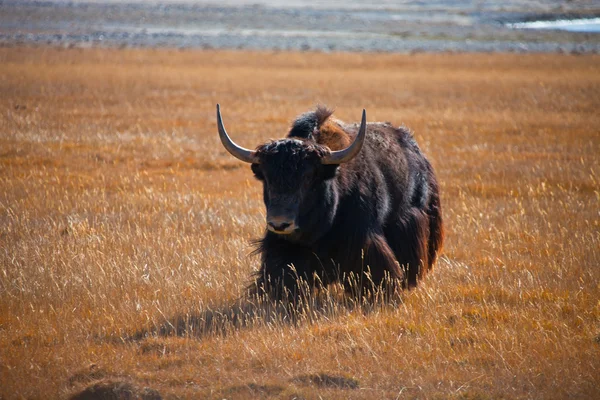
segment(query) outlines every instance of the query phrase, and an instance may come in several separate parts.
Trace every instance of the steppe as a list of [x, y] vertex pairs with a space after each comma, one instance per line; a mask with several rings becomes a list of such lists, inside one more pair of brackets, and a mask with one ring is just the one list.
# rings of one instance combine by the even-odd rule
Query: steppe
[[[600, 397], [600, 56], [553, 54], [414, 54], [277, 52], [147, 49], [72, 49], [16, 47], [0, 48], [0, 398], [66, 398], [90, 389], [129, 392], [140, 398], [281, 398], [564, 399], [596, 399]], [[258, 265], [250, 243], [264, 231], [264, 212], [260, 186], [247, 166], [230, 157], [217, 141], [214, 104], [220, 103], [228, 130], [237, 143], [251, 148], [270, 138], [283, 137], [293, 117], [321, 103], [335, 108], [338, 119], [357, 122], [364, 107], [370, 120], [409, 126], [439, 176], [447, 236], [443, 256], [422, 285], [391, 304], [359, 304], [334, 293], [325, 300], [325, 310], [308, 311], [294, 319], [264, 317], [244, 324], [217, 322], [210, 329], [173, 336], [166, 327], [179, 316], [194, 318], [237, 304]]]

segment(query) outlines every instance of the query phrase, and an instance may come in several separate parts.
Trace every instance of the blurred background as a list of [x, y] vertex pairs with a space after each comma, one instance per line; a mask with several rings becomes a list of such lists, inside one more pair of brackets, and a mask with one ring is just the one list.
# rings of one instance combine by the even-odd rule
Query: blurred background
[[312, 1], [261, 0], [153, 1], [131, 0], [65, 0], [34, 1], [11, 0], [0, 2], [0, 45], [26, 44], [74, 47], [158, 47], [293, 50], [414, 52], [424, 51], [527, 52], [554, 52], [587, 53], [600, 51], [600, 4], [597, 0], [581, 1], [537, 1], [515, 0], [501, 1], [417, 1], [383, 0], [371, 5], [359, 0]]

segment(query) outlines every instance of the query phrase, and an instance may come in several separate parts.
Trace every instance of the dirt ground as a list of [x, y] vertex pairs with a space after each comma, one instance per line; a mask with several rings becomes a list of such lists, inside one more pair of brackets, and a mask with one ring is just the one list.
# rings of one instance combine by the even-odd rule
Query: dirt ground
[[[599, 233], [600, 57], [595, 55], [435, 54], [396, 55], [382, 54], [27, 48], [0, 48], [0, 398], [65, 398], [75, 394], [99, 398], [110, 393], [148, 398], [424, 398], [489, 399], [496, 398], [595, 399], [600, 397], [600, 237]], [[321, 103], [335, 108], [337, 119], [357, 122], [364, 107], [370, 121], [389, 121], [409, 127], [434, 166], [440, 182], [447, 236], [444, 255], [422, 286], [389, 305], [360, 305], [334, 293], [325, 300], [327, 312], [308, 313], [293, 322], [263, 314], [242, 327], [218, 315], [238, 301], [258, 264], [249, 242], [265, 229], [261, 189], [248, 167], [229, 156], [217, 141], [215, 103], [220, 103], [227, 129], [236, 142], [248, 148], [285, 135], [293, 117]], [[195, 321], [216, 314], [212, 327], [170, 336], [177, 321]]]

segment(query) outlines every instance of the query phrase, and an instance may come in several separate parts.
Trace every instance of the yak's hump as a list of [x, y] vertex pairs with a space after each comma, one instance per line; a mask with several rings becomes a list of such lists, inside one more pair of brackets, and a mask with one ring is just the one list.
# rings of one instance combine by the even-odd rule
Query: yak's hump
[[322, 105], [318, 105], [314, 111], [310, 111], [299, 116], [293, 123], [290, 131], [287, 137], [294, 137], [308, 139], [318, 131], [321, 126], [325, 123], [333, 113], [334, 111]]
[[340, 150], [349, 146], [352, 141], [347, 132], [341, 127], [340, 123], [332, 118], [333, 110], [322, 105], [318, 105], [315, 110], [303, 114], [296, 118], [287, 137], [293, 137], [311, 140], [323, 145], [327, 146], [332, 150]]

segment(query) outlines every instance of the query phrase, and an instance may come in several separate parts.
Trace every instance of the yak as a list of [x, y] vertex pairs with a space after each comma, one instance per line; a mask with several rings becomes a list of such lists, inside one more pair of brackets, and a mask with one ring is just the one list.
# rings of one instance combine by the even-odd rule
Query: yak
[[297, 299], [300, 282], [305, 282], [312, 287], [339, 282], [349, 291], [367, 291], [375, 289], [413, 288], [432, 267], [443, 244], [443, 228], [439, 188], [432, 166], [422, 153], [411, 132], [403, 127], [397, 128], [387, 122], [367, 123], [365, 109], [360, 124], [347, 124], [332, 117], [333, 111], [323, 106], [301, 115], [294, 121], [286, 138], [267, 142], [250, 151], [234, 143], [227, 133], [217, 103], [217, 122], [220, 139], [226, 150], [236, 158], [250, 164], [255, 177], [262, 182], [264, 203], [266, 207], [266, 229], [264, 237], [258, 241], [257, 252], [261, 257], [261, 265], [256, 274], [255, 288], [273, 298], [281, 299], [286, 295]]

